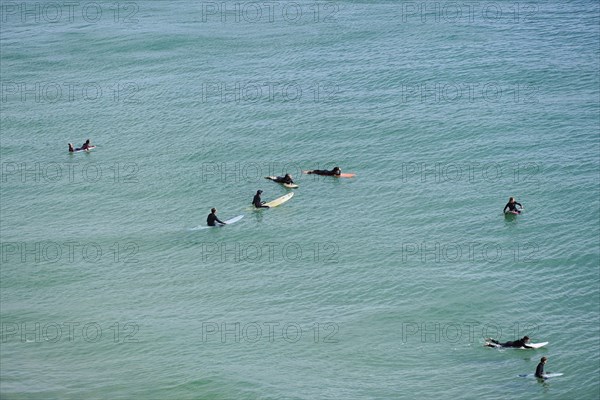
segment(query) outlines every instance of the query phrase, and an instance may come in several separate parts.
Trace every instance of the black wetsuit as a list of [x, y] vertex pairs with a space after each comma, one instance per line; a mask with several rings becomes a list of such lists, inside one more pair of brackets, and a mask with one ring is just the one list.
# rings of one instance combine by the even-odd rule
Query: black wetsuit
[[537, 378], [544, 378], [544, 363], [540, 362], [537, 366], [536, 370], [535, 375]]
[[287, 178], [284, 176], [278, 176], [274, 179], [273, 179], [275, 182], [288, 184], [292, 184], [294, 183], [292, 179], [291, 178]]
[[509, 211], [512, 211], [520, 213], [520, 209], [519, 211], [516, 207], [517, 205], [522, 208], [522, 206], [521, 204], [517, 202], [511, 203], [509, 202], [504, 208], [503, 212], [507, 212], [506, 211], [508, 207]]
[[519, 347], [532, 348], [525, 344], [525, 340], [521, 339], [514, 341], [509, 341], [504, 343], [500, 343], [494, 339], [490, 339], [492, 343], [497, 344], [503, 347], [508, 347], [521, 348]]
[[225, 224], [221, 221], [220, 221], [216, 215], [217, 214], [211, 213], [210, 213], [207, 218], [207, 225], [210, 226], [216, 226], [215, 221], [220, 223], [223, 224]]
[[256, 194], [253, 199], [252, 204], [253, 204], [255, 208], [270, 208], [267, 206], [263, 205], [261, 199], [260, 194]]
[[325, 175], [330, 176], [339, 175], [341, 174], [341, 170], [333, 171], [335, 170], [328, 171], [330, 170], [311, 170], [313, 171], [309, 172], [310, 174]]

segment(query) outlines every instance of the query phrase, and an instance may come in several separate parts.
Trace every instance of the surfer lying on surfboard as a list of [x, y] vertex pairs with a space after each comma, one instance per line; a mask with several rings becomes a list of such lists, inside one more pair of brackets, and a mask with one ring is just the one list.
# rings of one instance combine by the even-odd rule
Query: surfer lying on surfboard
[[331, 171], [327, 170], [311, 170], [305, 171], [306, 174], [310, 174], [325, 175], [330, 176], [341, 175], [341, 170], [340, 168], [336, 166]]
[[289, 174], [285, 174], [285, 176], [276, 176], [273, 180], [273, 177], [265, 177], [278, 183], [291, 184], [295, 183], [294, 182], [291, 175]]
[[516, 206], [518, 205], [522, 210], [523, 206], [514, 199], [514, 197], [510, 197], [508, 202], [504, 208], [502, 212], [506, 213], [508, 208], [508, 212], [520, 214], [521, 212]]
[[253, 204], [255, 208], [270, 208], [270, 207], [263, 204], [266, 202], [261, 201], [261, 198], [262, 190], [258, 190], [256, 194], [253, 199], [252, 204]]
[[486, 346], [491, 347], [511, 347], [518, 348], [522, 347], [527, 348], [534, 348], [529, 346], [525, 344], [530, 342], [530, 338], [527, 336], [522, 337], [524, 338], [514, 341], [510, 341], [503, 343], [501, 343], [495, 340], [490, 338], [486, 339], [487, 343]]
[[223, 225], [226, 225], [226, 223], [218, 219], [218, 218], [216, 215], [217, 210], [216, 208], [212, 208], [210, 213], [207, 218], [207, 225], [210, 226], [216, 226], [215, 222], [217, 222]]
[[74, 146], [70, 143], [68, 143], [69, 148], [69, 152], [82, 151], [86, 151], [95, 148], [95, 146], [91, 146], [90, 141], [90, 139], [87, 139], [85, 143], [81, 146], [83, 147], [75, 148], [72, 147]]

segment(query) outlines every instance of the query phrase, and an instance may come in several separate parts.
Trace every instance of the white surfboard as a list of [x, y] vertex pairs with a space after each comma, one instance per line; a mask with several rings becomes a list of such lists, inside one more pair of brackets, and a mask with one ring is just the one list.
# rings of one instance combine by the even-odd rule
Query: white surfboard
[[[530, 343], [526, 344], [531, 348], [537, 349], [542, 347], [548, 344], [550, 342], [542, 342], [538, 343]], [[484, 346], [499, 348], [512, 348], [510, 347], [504, 347], [499, 344], [491, 343], [493, 342], [485, 341]], [[524, 347], [520, 347], [516, 349], [529, 349], [525, 347]]]
[[[216, 223], [215, 222], [216, 226], [200, 225], [194, 228], [190, 228], [189, 230], [192, 231], [201, 230], [225, 226], [226, 225], [222, 225], [217, 222]], [[243, 215], [239, 215], [237, 216], [232, 218], [224, 221], [227, 225], [230, 225], [240, 220], [245, 216]]]
[[[562, 373], [549, 373], [543, 375], [544, 379], [549, 378], [557, 377], [565, 375]], [[517, 375], [520, 377], [527, 378], [534, 378], [535, 376], [535, 374], [531, 373], [529, 374], [521, 374]]]
[[[543, 342], [539, 343], [528, 343], [527, 346], [532, 347], [536, 349], [540, 348], [548, 344], [550, 342]], [[522, 349], [526, 349], [528, 348], [522, 347], [519, 348]]]
[[82, 149], [74, 150], [73, 152], [69, 152], [71, 153], [88, 152], [97, 147], [95, 146], [91, 146], [87, 149]]
[[237, 216], [232, 218], [224, 221], [226, 224], [230, 225], [234, 223], [239, 221], [240, 220], [245, 216], [243, 215], [239, 215]]

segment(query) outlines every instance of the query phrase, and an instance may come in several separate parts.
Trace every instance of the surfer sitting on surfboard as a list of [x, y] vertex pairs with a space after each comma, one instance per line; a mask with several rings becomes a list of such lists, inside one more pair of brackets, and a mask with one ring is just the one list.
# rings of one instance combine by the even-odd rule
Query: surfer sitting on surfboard
[[253, 199], [252, 204], [253, 204], [255, 208], [270, 208], [270, 207], [263, 204], [266, 202], [261, 201], [261, 198], [262, 190], [258, 190], [256, 194]]
[[216, 208], [212, 208], [210, 213], [207, 218], [207, 225], [210, 226], [216, 226], [215, 222], [217, 222], [221, 224], [226, 225], [226, 223], [218, 219], [218, 218], [216, 215], [217, 210]]
[[513, 198], [515, 197], [510, 197], [508, 202], [504, 208], [503, 212], [506, 213], [508, 207], [509, 212], [516, 213], [520, 214], [522, 212], [516, 208], [517, 204], [520, 208], [523, 208], [524, 207]]
[[486, 346], [491, 347], [498, 347], [496, 346], [505, 347], [511, 347], [518, 348], [522, 347], [527, 348], [534, 348], [529, 346], [525, 345], [530, 342], [530, 338], [527, 336], [522, 337], [524, 338], [514, 341], [510, 341], [503, 343], [499, 343], [499, 342], [495, 340], [490, 338], [486, 339], [489, 343], [486, 344]]
[[540, 363], [537, 366], [535, 374], [535, 377], [540, 378], [545, 378], [544, 373], [544, 364], [546, 363], [547, 359], [547, 357], [543, 357], [540, 359]]
[[285, 176], [278, 176], [274, 178], [276, 179], [272, 179], [272, 177], [266, 177], [278, 183], [291, 184], [295, 183], [294, 182], [290, 174], [285, 174]]
[[330, 176], [339, 175], [341, 174], [341, 170], [340, 168], [336, 166], [331, 171], [327, 170], [313, 170], [305, 171], [306, 174], [310, 174], [325, 175]]

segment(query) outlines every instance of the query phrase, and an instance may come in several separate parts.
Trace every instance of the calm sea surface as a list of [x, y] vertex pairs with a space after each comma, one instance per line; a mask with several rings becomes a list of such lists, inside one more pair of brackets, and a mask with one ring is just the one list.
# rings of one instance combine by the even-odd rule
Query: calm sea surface
[[[1, 7], [1, 140], [0, 397], [8, 399], [595, 399], [600, 398], [600, 272], [600, 93], [600, 13], [598, 1], [540, 2], [423, 2], [346, 0], [330, 2], [2, 2]], [[248, 206], [259, 188], [267, 202], [289, 191], [264, 177], [288, 172], [300, 186], [291, 200], [276, 209], [255, 211]], [[540, 350], [498, 350], [482, 347], [486, 336], [510, 341], [525, 335], [550, 343]], [[199, 229], [213, 206], [222, 220], [243, 214], [241, 222], [222, 228]], [[349, 179], [302, 175], [302, 170], [338, 166], [357, 177]], [[533, 373], [540, 357], [547, 356], [546, 371], [565, 374], [542, 383], [517, 375]], [[522, 215], [506, 218], [501, 210], [511, 195], [526, 207]], [[67, 153], [67, 142], [79, 147], [88, 137], [97, 147], [89, 153]]]

